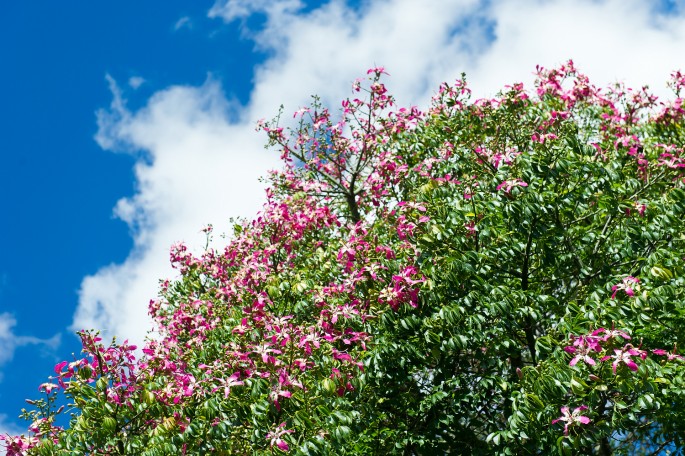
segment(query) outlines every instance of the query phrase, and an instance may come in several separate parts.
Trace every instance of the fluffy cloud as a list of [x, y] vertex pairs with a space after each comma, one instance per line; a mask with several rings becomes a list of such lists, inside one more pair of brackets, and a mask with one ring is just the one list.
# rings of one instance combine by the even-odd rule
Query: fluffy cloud
[[[439, 82], [455, 79], [464, 71], [479, 95], [493, 94], [505, 84], [521, 81], [532, 83], [535, 65], [554, 66], [571, 58], [601, 86], [621, 80], [632, 86], [650, 85], [658, 94], [668, 94], [664, 83], [670, 72], [685, 65], [683, 54], [679, 51], [685, 42], [685, 18], [677, 8], [668, 12], [656, 7], [656, 3], [639, 0], [448, 0], [421, 2], [407, 0], [365, 1], [358, 11], [348, 8], [345, 1], [333, 1], [305, 15], [296, 14], [287, 8], [261, 9], [267, 16], [266, 27], [254, 36], [258, 47], [273, 52], [273, 57], [256, 70], [256, 81], [251, 106], [261, 108], [281, 102], [291, 106], [301, 102], [302, 94], [317, 93], [332, 102], [349, 93], [349, 82], [369, 66], [384, 65], [393, 76], [389, 82], [393, 91], [403, 103], [425, 103]], [[229, 11], [243, 3], [231, 0], [225, 3], [224, 10]], [[224, 14], [224, 19], [230, 22], [236, 14]]]
[[174, 86], [155, 94], [141, 110], [133, 113], [128, 110], [119, 87], [109, 78], [114, 98], [109, 110], [99, 111], [97, 141], [105, 149], [140, 154], [135, 169], [137, 192], [133, 197], [119, 200], [114, 213], [130, 226], [135, 248], [123, 264], [111, 265], [84, 279], [80, 292], [80, 300], [72, 329], [100, 328], [110, 335], [117, 335], [139, 341], [150, 327], [146, 312], [149, 299], [156, 297], [159, 279], [174, 276], [169, 264], [169, 247], [175, 242], [184, 241], [196, 251], [201, 250], [205, 240], [200, 230], [209, 223], [215, 224], [217, 232], [230, 232], [229, 217], [250, 216], [255, 214], [264, 197], [263, 185], [257, 179], [276, 164], [276, 154], [270, 154], [263, 149], [263, 138], [254, 131], [254, 123], [240, 121], [235, 115], [239, 112], [225, 97], [218, 83], [209, 78], [201, 87]]
[[[61, 338], [59, 333], [48, 339], [43, 339], [31, 336], [21, 336], [14, 333], [14, 328], [17, 323], [16, 319], [9, 313], [0, 313], [0, 366], [12, 360], [16, 349], [23, 346], [31, 345], [38, 346], [42, 349], [48, 352], [52, 352], [59, 347]], [[2, 424], [2, 417], [0, 414], [0, 427]], [[0, 372], [0, 380], [2, 379]]]
[[685, 43], [685, 16], [656, 8], [655, 3], [638, 0], [573, 0], [541, 1], [527, 0], [523, 2], [510, 0], [491, 3], [487, 14], [495, 23], [494, 33], [497, 38], [485, 53], [475, 61], [470, 73], [475, 86], [489, 92], [514, 79], [532, 81], [530, 74], [535, 65], [552, 66], [572, 57], [580, 69], [588, 74], [595, 84], [602, 86], [621, 80], [631, 87], [640, 87], [647, 84], [660, 96], [670, 95], [664, 83], [673, 70], [685, 67], [685, 58], [680, 50]]
[[229, 22], [235, 19], [244, 19], [256, 13], [265, 13], [271, 16], [285, 14], [292, 14], [298, 11], [304, 6], [302, 1], [298, 0], [232, 0], [226, 1], [218, 0], [208, 13], [208, 17], [220, 17]]
[[167, 265], [169, 245], [183, 239], [198, 248], [202, 243], [199, 231], [206, 223], [214, 223], [219, 231], [228, 231], [229, 216], [252, 216], [259, 207], [264, 195], [257, 178], [275, 165], [275, 152], [267, 153], [262, 148], [264, 137], [254, 132], [254, 120], [272, 116], [282, 102], [287, 114], [308, 103], [310, 94], [317, 94], [329, 105], [350, 94], [350, 83], [370, 66], [383, 65], [392, 75], [387, 84], [401, 104], [425, 104], [441, 81], [452, 81], [464, 71], [478, 96], [492, 95], [508, 82], [532, 82], [535, 65], [554, 66], [570, 58], [599, 86], [621, 80], [632, 86], [650, 85], [659, 95], [668, 94], [664, 84], [672, 70], [685, 67], [685, 17], [676, 3], [669, 10], [656, 1], [620, 0], [368, 0], [355, 9], [342, 0], [335, 0], [303, 13], [303, 2], [296, 0], [222, 0], [213, 5], [208, 16], [222, 19], [230, 26], [246, 27], [248, 17], [258, 13], [266, 18], [261, 29], [245, 32], [257, 47], [268, 52], [269, 58], [255, 69], [253, 90], [245, 107], [226, 99], [219, 84], [210, 78], [200, 87], [174, 86], [153, 95], [142, 110], [129, 112], [118, 87], [112, 83], [114, 98], [111, 108], [100, 113], [98, 140], [102, 148], [140, 153], [136, 167], [137, 191], [134, 197], [120, 201], [114, 212], [130, 225], [136, 246], [123, 264], [109, 266], [83, 281], [74, 327], [103, 327], [115, 334], [139, 340], [147, 328], [146, 303], [156, 295], [157, 280], [172, 274]]

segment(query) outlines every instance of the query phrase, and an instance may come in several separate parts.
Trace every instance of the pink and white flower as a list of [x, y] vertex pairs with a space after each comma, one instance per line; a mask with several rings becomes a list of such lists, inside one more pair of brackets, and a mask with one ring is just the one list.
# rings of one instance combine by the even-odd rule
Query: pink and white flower
[[599, 338], [592, 336], [571, 336], [572, 345], [564, 347], [564, 351], [569, 353], [575, 355], [568, 365], [575, 366], [581, 360], [590, 365], [595, 366], [596, 362], [590, 355], [593, 350], [597, 352], [601, 351], [601, 347], [599, 344]]
[[674, 348], [673, 352], [667, 352], [666, 350], [660, 349], [656, 349], [651, 351], [658, 356], [667, 356], [667, 361], [680, 360], [685, 360], [685, 357], [681, 355], [676, 354]]
[[644, 360], [646, 357], [646, 352], [642, 350], [634, 348], [632, 345], [628, 344], [621, 349], [614, 349], [614, 355], [608, 355], [602, 358], [601, 361], [605, 361], [613, 358], [612, 369], [615, 375], [619, 364], [623, 363], [632, 371], [638, 371], [638, 366], [632, 358], [634, 356], [638, 356]]
[[[630, 335], [623, 331], [617, 330], [613, 328], [610, 330], [603, 328], [599, 328], [592, 332], [592, 336], [600, 336], [599, 340], [603, 341], [607, 341], [613, 338], [621, 337], [624, 339], [629, 340], [631, 339]], [[604, 334], [601, 337], [600, 334]]]
[[583, 405], [576, 408], [571, 413], [569, 407], [564, 406], [560, 409], [562, 414], [563, 415], [553, 420], [551, 424], [555, 424], [558, 422], [564, 422], [564, 435], [568, 435], [569, 431], [569, 428], [577, 424], [588, 424], [592, 421], [588, 416], [582, 415], [582, 412], [588, 409], [587, 405]]
[[635, 297], [635, 291], [639, 289], [639, 279], [632, 276], [628, 276], [623, 278], [621, 283], [616, 285], [612, 286], [612, 293], [611, 299], [615, 299], [618, 291], [623, 290], [627, 296], [631, 297]]
[[506, 180], [499, 184], [496, 188], [498, 191], [502, 190], [505, 194], [509, 194], [513, 188], [518, 186], [521, 187], [527, 187], [529, 183], [517, 178], [513, 178], [515, 179], [510, 179]]
[[289, 450], [289, 446], [286, 441], [282, 437], [286, 434], [295, 432], [293, 430], [285, 429], [286, 423], [282, 422], [275, 430], [268, 433], [266, 438], [270, 440], [270, 446], [273, 447], [274, 445], [282, 451], [287, 453]]

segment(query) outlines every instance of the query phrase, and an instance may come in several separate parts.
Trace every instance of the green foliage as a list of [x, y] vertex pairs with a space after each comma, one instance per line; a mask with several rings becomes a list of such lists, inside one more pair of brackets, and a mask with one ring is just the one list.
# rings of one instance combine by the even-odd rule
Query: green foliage
[[[92, 332], [83, 334], [85, 358], [57, 366], [59, 389], [71, 402], [69, 428], [54, 427], [55, 410], [44, 400], [25, 416], [32, 421], [46, 419], [29, 437], [4, 440], [14, 454], [190, 454], [421, 455], [444, 454], [645, 454], [659, 450], [680, 451], [685, 447], [685, 364], [676, 347], [685, 339], [685, 167], [682, 99], [661, 106], [648, 93], [617, 88], [599, 92], [570, 63], [554, 71], [540, 70], [536, 97], [514, 84], [494, 99], [471, 101], [464, 79], [441, 87], [428, 113], [410, 109], [390, 112], [392, 101], [379, 81], [383, 69], [372, 69], [367, 98], [344, 101], [339, 124], [316, 102], [289, 135], [275, 121], [261, 125], [283, 154], [285, 169], [272, 175], [268, 201], [258, 220], [236, 226], [234, 238], [224, 251], [208, 250], [196, 258], [182, 246], [172, 248], [172, 260], [182, 275], [176, 282], [163, 284], [161, 300], [151, 303], [151, 313], [159, 326], [138, 360], [128, 344], [102, 345]], [[674, 74], [676, 93], [685, 85], [685, 78]], [[48, 402], [59, 392], [48, 389]]]

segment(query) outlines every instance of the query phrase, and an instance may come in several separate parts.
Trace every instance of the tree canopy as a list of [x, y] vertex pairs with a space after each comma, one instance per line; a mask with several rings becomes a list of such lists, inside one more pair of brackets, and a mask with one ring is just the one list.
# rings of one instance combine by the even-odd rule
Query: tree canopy
[[229, 244], [195, 254], [179, 243], [170, 252], [180, 278], [162, 283], [160, 298], [149, 303], [156, 327], [140, 353], [127, 342], [102, 341], [97, 332], [83, 331], [83, 357], [60, 363], [23, 415], [31, 423], [27, 435], [2, 437], [9, 454], [171, 455], [180, 454], [428, 455], [439, 454], [652, 454], [685, 449], [685, 359], [677, 352], [685, 337], [685, 144], [684, 74], [672, 74], [673, 100], [660, 101], [645, 88], [635, 90], [619, 85], [599, 90], [569, 62], [555, 69], [538, 68], [533, 92], [519, 84], [508, 85], [496, 97], [473, 100], [465, 78], [439, 86], [428, 111], [397, 107], [382, 82], [384, 68], [375, 68], [353, 85], [355, 95], [333, 113], [315, 98], [311, 107], [296, 112], [297, 125], [285, 129], [277, 119], [259, 124], [282, 157], [283, 168], [270, 174], [265, 207], [254, 220], [237, 224]]

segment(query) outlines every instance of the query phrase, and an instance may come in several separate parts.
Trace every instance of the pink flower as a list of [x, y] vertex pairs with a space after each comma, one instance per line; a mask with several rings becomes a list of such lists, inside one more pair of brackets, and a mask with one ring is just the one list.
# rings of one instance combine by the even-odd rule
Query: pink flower
[[220, 385], [220, 386], [214, 388], [211, 392], [214, 392], [222, 388], [223, 388], [224, 392], [224, 397], [226, 398], [229, 396], [231, 388], [235, 386], [239, 386], [244, 385], [244, 382], [239, 380], [240, 376], [240, 372], [236, 372], [226, 379], [217, 379]]
[[288, 391], [289, 390], [273, 389], [269, 395], [270, 398], [274, 404], [275, 408], [279, 411], [281, 410], [280, 399], [281, 397], [288, 398], [292, 397], [292, 392]]
[[355, 92], [359, 92], [361, 89], [361, 83], [363, 79], [361, 78], [356, 78], [353, 83], [352, 86], [352, 87]]
[[528, 183], [525, 182], [520, 179], [517, 178], [513, 179], [505, 180], [496, 187], [497, 191], [503, 190], [505, 194], [509, 194], [514, 187], [518, 186], [523, 187], [527, 187]]
[[591, 422], [590, 418], [580, 414], [589, 408], [585, 405], [575, 408], [571, 413], [569, 407], [561, 407], [562, 416], [552, 421], [552, 424], [556, 424], [558, 422], [564, 422], [564, 435], [568, 435], [569, 429], [572, 426], [576, 424], [588, 424]]
[[333, 355], [334, 359], [337, 359], [342, 361], [353, 362], [353, 361], [352, 357], [347, 353], [343, 352], [336, 351], [338, 350], [333, 349]]
[[618, 330], [613, 329], [613, 326], [612, 329], [608, 330], [604, 328], [600, 328], [592, 332], [592, 336], [597, 336], [603, 333], [605, 334], [598, 339], [602, 341], [607, 341], [613, 338], [622, 337], [623, 339], [630, 340], [631, 338], [626, 332]]
[[599, 344], [599, 339], [592, 336], [570, 336], [573, 342], [571, 346], [564, 347], [564, 351], [575, 355], [568, 365], [573, 366], [578, 363], [577, 362], [581, 360], [590, 365], [596, 365], [595, 360], [589, 356], [592, 350], [597, 352], [601, 351], [601, 347]]
[[383, 67], [375, 67], [367, 70], [367, 74], [372, 74], [372, 73], [378, 76], [381, 74], [389, 75], [385, 70], [385, 68]]
[[602, 358], [601, 361], [605, 361], [613, 358], [612, 368], [615, 375], [620, 362], [624, 364], [632, 371], [638, 371], [638, 366], [632, 358], [632, 356], [640, 356], [643, 360], [646, 356], [646, 352], [635, 348], [628, 344], [621, 349], [614, 349], [615, 354], [613, 356], [609, 355]]
[[425, 212], [426, 210], [425, 206], [421, 203], [417, 202], [409, 202], [401, 201], [396, 205], [403, 209], [413, 209], [417, 210], [421, 212]]
[[643, 217], [645, 214], [646, 209], [646, 205], [638, 202], [635, 202], [634, 205], [635, 208], [638, 212], [639, 216]]
[[472, 182], [464, 188], [464, 198], [468, 200], [472, 198], [476, 191], [476, 187], [478, 187], [480, 183], [476, 182]]
[[587, 352], [579, 352], [569, 363], [570, 366], [574, 366], [578, 363], [577, 362], [581, 360], [585, 362], [590, 365], [596, 365], [596, 363], [594, 359], [587, 354]]
[[477, 231], [474, 221], [469, 221], [464, 224], [464, 226], [467, 230], [466, 235], [467, 238], [471, 237], [475, 235]]
[[60, 387], [56, 384], [52, 383], [44, 383], [39, 386], [39, 391], [45, 391], [45, 393], [49, 394], [54, 390], [59, 388]]
[[615, 299], [616, 294], [620, 290], [624, 290], [629, 297], [633, 297], [635, 294], [635, 290], [638, 289], [639, 279], [632, 276], [628, 276], [623, 278], [621, 283], [613, 286], [612, 289], [613, 295], [612, 293], [611, 299]]
[[248, 324], [247, 318], [243, 318], [240, 325], [236, 326], [232, 331], [232, 333], [242, 335], [246, 333], [246, 332], [250, 330], [250, 326]]
[[303, 115], [310, 112], [310, 108], [304, 107], [303, 107], [293, 113], [293, 118], [299, 117], [297, 116], [303, 117], [305, 116]]
[[54, 369], [55, 373], [60, 374], [64, 367], [67, 366], [68, 362], [67, 361], [63, 361], [55, 365]]
[[667, 356], [667, 361], [678, 360], [685, 360], [685, 357], [682, 356], [675, 353], [675, 348], [673, 352], [667, 352], [666, 350], [660, 349], [656, 349], [651, 351], [653, 352], [653, 353], [660, 356]]
[[34, 448], [38, 444], [39, 440], [37, 437], [32, 437], [16, 436], [12, 437], [8, 435], [0, 435], [0, 442], [4, 442], [3, 446], [5, 447], [7, 456], [21, 456], [25, 455], [27, 450]]
[[46, 425], [44, 424], [49, 423], [49, 422], [47, 418], [39, 418], [31, 423], [28, 428], [29, 430], [30, 431], [37, 435], [41, 434], [41, 427]]
[[281, 350], [268, 348], [272, 344], [266, 343], [264, 344], [257, 345], [252, 353], [255, 353], [261, 355], [262, 361], [265, 363], [277, 364], [277, 359], [273, 356], [268, 353], [281, 354]]
[[277, 426], [276, 431], [272, 431], [267, 434], [267, 439], [270, 439], [270, 446], [273, 447], [274, 445], [284, 452], [288, 452], [289, 448], [288, 444], [282, 439], [282, 436], [289, 433], [293, 433], [295, 431], [286, 429], [285, 428], [286, 423], [284, 422]]

